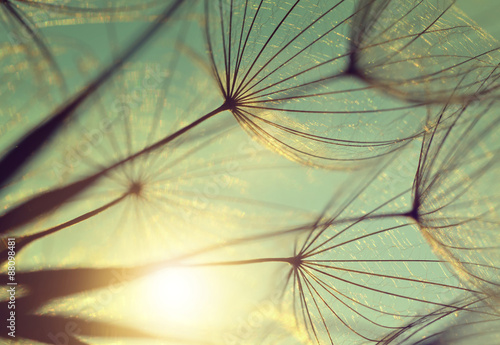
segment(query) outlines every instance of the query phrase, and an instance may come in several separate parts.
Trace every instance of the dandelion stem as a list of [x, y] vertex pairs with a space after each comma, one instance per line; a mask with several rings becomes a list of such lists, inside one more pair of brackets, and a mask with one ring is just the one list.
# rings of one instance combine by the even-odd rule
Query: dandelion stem
[[0, 160], [0, 186], [4, 186], [27, 162], [35, 156], [35, 153], [43, 147], [45, 142], [53, 136], [62, 127], [66, 120], [73, 118], [76, 111], [90, 96], [94, 94], [114, 75], [119, 71], [123, 64], [136, 54], [176, 11], [185, 0], [177, 0], [167, 8], [147, 30], [135, 41], [127, 48], [123, 54], [119, 57], [109, 66], [93, 81], [58, 110], [45, 121], [40, 124], [13, 145], [8, 151]]
[[104, 170], [98, 174], [105, 174], [114, 169], [145, 154], [149, 153], [155, 150], [164, 146], [174, 140], [178, 137], [212, 117], [226, 110], [229, 110], [230, 108], [225, 102], [223, 105], [208, 113], [201, 117], [197, 120], [186, 126], [180, 129], [174, 133], [155, 143], [120, 161], [110, 166]]
[[[21, 237], [16, 239], [16, 251], [20, 252], [19, 251], [29, 244], [37, 240], [55, 233], [93, 217], [116, 205], [126, 198], [131, 193], [125, 193], [125, 194], [100, 207], [68, 221], [58, 225], [42, 231], [29, 235]], [[5, 240], [0, 242], [0, 265], [7, 261], [9, 255], [8, 254], [9, 250], [8, 249], [7, 243]]]
[[100, 179], [112, 171], [128, 162], [162, 147], [212, 117], [230, 108], [229, 104], [224, 104], [174, 133], [132, 155], [121, 160], [102, 170], [95, 174], [60, 188], [50, 190], [44, 193], [39, 194], [19, 205], [13, 208], [0, 217], [0, 234], [3, 234], [20, 226], [28, 223], [34, 219], [44, 214], [53, 210], [85, 190], [91, 186]]
[[180, 265], [183, 267], [198, 267], [229, 266], [235, 266], [252, 264], [265, 263], [276, 262], [280, 262], [292, 264], [295, 259], [293, 256], [289, 258], [264, 258], [244, 260], [231, 261], [213, 262], [206, 263], [190, 264], [186, 264]]

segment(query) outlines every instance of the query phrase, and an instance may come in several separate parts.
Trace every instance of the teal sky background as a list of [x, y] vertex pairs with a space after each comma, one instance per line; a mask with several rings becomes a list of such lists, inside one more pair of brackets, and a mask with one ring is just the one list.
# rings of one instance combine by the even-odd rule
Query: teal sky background
[[[49, 214], [16, 230], [15, 237], [44, 230], [95, 209], [127, 193], [131, 181], [144, 181], [144, 198], [131, 196], [99, 215], [32, 244], [17, 255], [17, 270], [22, 271], [75, 267], [133, 266], [169, 259], [211, 245], [228, 243], [233, 239], [286, 230], [336, 217], [359, 217], [397, 195], [403, 194], [377, 212], [392, 213], [408, 211], [411, 205], [411, 186], [418, 162], [421, 139], [416, 140], [364, 170], [327, 170], [296, 164], [262, 145], [245, 133], [231, 114], [227, 111], [191, 131], [167, 147], [112, 172], [81, 195]], [[189, 27], [180, 19], [161, 30], [141, 52], [125, 65], [124, 69], [78, 110], [77, 119], [67, 122], [63, 129], [0, 195], [5, 210], [41, 192], [73, 182], [135, 152], [192, 122], [220, 105], [223, 99], [208, 69], [200, 10], [189, 17], [192, 23]], [[114, 322], [193, 343], [200, 339], [219, 344], [237, 338], [240, 344], [306, 344], [303, 333], [296, 330], [292, 320], [292, 291], [289, 284], [282, 310], [273, 306], [247, 336], [241, 335], [241, 326], [280, 290], [289, 266], [283, 262], [243, 266], [192, 268], [195, 274], [188, 276], [207, 289], [197, 304], [191, 312], [200, 317], [176, 318], [179, 310], [164, 308], [165, 315], [154, 308], [159, 297], [147, 289], [156, 283], [144, 279], [125, 284], [120, 292], [103, 302], [103, 289], [53, 301], [37, 312], [43, 314], [59, 314]], [[4, 151], [24, 133], [32, 128], [93, 78], [149, 24], [144, 21], [104, 24], [49, 21], [49, 26], [37, 25], [66, 80], [66, 90], [57, 83], [57, 74], [38, 53], [29, 51], [31, 43], [20, 48], [9, 42], [9, 26], [0, 27], [3, 85], [0, 97], [6, 100], [0, 111], [0, 151]], [[357, 241], [317, 256], [324, 260], [387, 258], [403, 260], [409, 257], [432, 260], [435, 256], [416, 226], [406, 219], [388, 218], [355, 223], [344, 236], [360, 236]], [[214, 250], [185, 261], [191, 263], [244, 260], [293, 256], [294, 247], [307, 241], [306, 233], [292, 233]], [[399, 263], [393, 266], [364, 262], [349, 265], [354, 270], [378, 270], [408, 278], [421, 277], [430, 281], [453, 285], [459, 282], [446, 264], [432, 265]], [[401, 288], [406, 294], [439, 301], [459, 296], [459, 292], [432, 285], [422, 288], [420, 283], [342, 272], [340, 276], [391, 291]], [[336, 288], [372, 305], [390, 306], [390, 311], [396, 313], [428, 306], [361, 289], [336, 280]], [[500, 37], [500, 28], [489, 10], [496, 2], [458, 0], [464, 12], [495, 37]], [[377, 335], [380, 330], [365, 320], [357, 319], [355, 312], [328, 295], [328, 302], [338, 307], [353, 324]], [[91, 344], [178, 344], [176, 340], [130, 340], [93, 338]], [[374, 101], [382, 108], [404, 103], [392, 96], [374, 92], [369, 99], [360, 100], [361, 107]], [[350, 344], [352, 336], [339, 321], [329, 317], [340, 344]], [[400, 230], [366, 239], [362, 235], [410, 222]], [[340, 224], [331, 227], [321, 238], [325, 242], [347, 226]], [[393, 324], [397, 318], [372, 312], [379, 322]], [[354, 129], [352, 140], [363, 140]], [[109, 127], [103, 128], [103, 119], [112, 123]], [[343, 88], [361, 83], [348, 81]], [[416, 109], [409, 122], [420, 114]], [[316, 103], [310, 109], [324, 105]]]

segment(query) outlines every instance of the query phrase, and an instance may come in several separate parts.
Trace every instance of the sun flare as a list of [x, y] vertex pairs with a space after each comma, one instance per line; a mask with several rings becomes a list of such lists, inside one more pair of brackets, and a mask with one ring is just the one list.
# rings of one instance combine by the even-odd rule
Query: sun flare
[[204, 311], [208, 307], [207, 303], [210, 299], [210, 293], [206, 277], [193, 269], [168, 268], [152, 274], [145, 279], [143, 283], [143, 288], [148, 301], [146, 303], [149, 310], [155, 315], [164, 319], [168, 319], [170, 322], [181, 323], [201, 321], [203, 317]]

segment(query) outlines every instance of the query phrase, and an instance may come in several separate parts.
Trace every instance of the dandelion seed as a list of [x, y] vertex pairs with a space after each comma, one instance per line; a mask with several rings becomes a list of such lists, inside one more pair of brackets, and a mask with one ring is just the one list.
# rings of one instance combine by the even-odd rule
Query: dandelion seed
[[[425, 135], [422, 144], [419, 165], [413, 188], [415, 217], [424, 235], [437, 253], [448, 261], [464, 282], [492, 294], [498, 289], [498, 271], [499, 267], [497, 226], [498, 222], [498, 199], [496, 181], [499, 160], [498, 153], [498, 121], [495, 116], [495, 109], [492, 103], [482, 106], [471, 106], [459, 108], [444, 108], [443, 113], [450, 111], [456, 112], [454, 125], [446, 130], [435, 130]], [[477, 263], [471, 267], [468, 262]]]
[[[420, 134], [423, 126], [414, 104], [402, 103], [388, 99], [374, 105], [370, 100], [383, 95], [347, 77], [346, 70], [349, 63], [349, 26], [357, 11], [350, 1], [327, 2], [295, 1], [278, 8], [274, 7], [271, 1], [237, 1], [209, 3], [205, 1], [205, 27], [207, 47], [214, 75], [224, 99], [223, 110], [230, 110], [246, 131], [269, 147], [292, 159], [303, 163], [337, 168], [358, 166], [367, 161], [392, 152]], [[364, 140], [352, 139], [363, 136]]]
[[430, 1], [407, 2], [389, 1], [359, 1], [359, 10], [352, 23], [351, 55], [350, 59], [351, 73], [373, 85], [404, 99], [415, 102], [436, 103], [465, 102], [480, 99], [494, 98], [498, 96], [498, 84], [500, 56], [500, 45], [480, 28], [466, 20], [454, 5], [455, 1], [434, 2]]

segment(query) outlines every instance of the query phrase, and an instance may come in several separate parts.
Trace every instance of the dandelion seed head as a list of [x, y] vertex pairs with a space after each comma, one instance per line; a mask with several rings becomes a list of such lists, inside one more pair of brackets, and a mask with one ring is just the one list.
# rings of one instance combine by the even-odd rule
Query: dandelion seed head
[[137, 197], [138, 197], [142, 196], [143, 188], [144, 188], [143, 184], [139, 181], [132, 181], [132, 182], [129, 188], [129, 193]]

